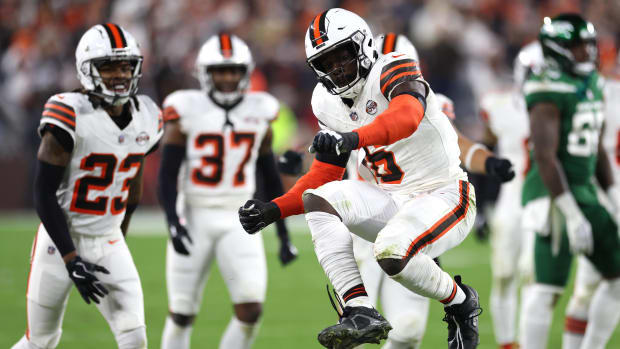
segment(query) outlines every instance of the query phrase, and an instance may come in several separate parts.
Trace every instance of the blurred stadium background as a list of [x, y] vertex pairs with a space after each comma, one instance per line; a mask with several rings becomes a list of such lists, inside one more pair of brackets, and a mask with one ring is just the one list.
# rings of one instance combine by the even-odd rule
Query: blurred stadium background
[[[367, 19], [374, 34], [391, 31], [406, 34], [419, 49], [423, 74], [436, 92], [444, 93], [454, 100], [458, 127], [473, 139], [479, 139], [483, 130], [476, 103], [487, 91], [510, 87], [512, 60], [521, 46], [535, 39], [543, 17], [565, 12], [579, 12], [594, 23], [598, 31], [601, 69], [604, 75], [617, 75], [617, 52], [620, 41], [620, 1], [594, 0], [409, 0], [360, 1], [296, 0], [0, 0], [0, 185], [0, 312], [3, 316], [0, 332], [0, 348], [8, 347], [21, 336], [25, 327], [25, 290], [30, 246], [38, 221], [32, 209], [32, 176], [39, 141], [36, 130], [44, 102], [52, 94], [77, 88], [74, 51], [81, 34], [93, 24], [110, 21], [122, 25], [137, 38], [146, 59], [139, 91], [161, 102], [166, 95], [179, 88], [199, 87], [191, 74], [197, 50], [207, 37], [220, 31], [229, 31], [247, 40], [258, 66], [252, 78], [252, 88], [269, 91], [281, 100], [284, 106], [278, 126], [275, 150], [281, 152], [288, 148], [303, 149], [317, 127], [309, 102], [315, 79], [305, 62], [303, 43], [306, 27], [316, 14], [329, 7], [345, 7]], [[271, 230], [264, 233], [270, 271], [265, 316], [255, 348], [315, 348], [317, 331], [337, 319], [324, 293], [325, 278], [317, 262], [303, 220], [292, 220], [293, 240], [300, 250], [300, 259], [288, 268], [281, 268], [277, 260], [277, 243]], [[165, 225], [156, 205], [155, 184], [159, 157], [157, 153], [147, 160], [145, 175], [145, 196], [130, 229], [129, 243], [141, 275], [144, 290], [149, 341], [151, 347], [158, 347], [167, 308], [164, 275]], [[111, 333], [98, 313], [73, 294], [65, 322], [60, 348], [82, 347], [86, 342], [95, 348], [114, 346]], [[218, 274], [214, 272], [207, 290], [205, 301], [194, 332], [194, 347], [215, 347], [231, 313], [224, 286]], [[449, 271], [466, 273], [480, 291], [484, 308], [488, 301], [490, 277], [488, 245], [474, 240], [472, 236], [465, 244], [444, 256], [444, 265]], [[423, 348], [445, 347], [446, 333], [440, 306], [434, 303]], [[481, 316], [482, 348], [495, 348], [489, 316], [487, 311]], [[565, 296], [557, 309], [550, 348], [559, 348]], [[616, 330], [609, 348], [620, 348], [620, 330]]]

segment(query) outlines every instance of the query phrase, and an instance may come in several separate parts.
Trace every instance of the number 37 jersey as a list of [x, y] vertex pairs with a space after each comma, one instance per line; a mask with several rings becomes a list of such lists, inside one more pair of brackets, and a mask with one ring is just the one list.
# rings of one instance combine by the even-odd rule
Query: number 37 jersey
[[127, 202], [130, 181], [138, 175], [145, 155], [156, 145], [163, 133], [163, 120], [159, 108], [149, 97], [140, 95], [130, 100], [131, 121], [122, 131], [102, 107], [95, 108], [86, 95], [81, 93], [62, 93], [51, 97], [45, 104], [39, 128], [41, 134], [45, 128], [54, 127], [61, 128], [69, 134], [74, 144], [69, 165], [66, 168], [64, 177], [56, 194], [60, 205], [67, 219], [70, 232], [87, 235], [102, 235], [119, 228], [123, 220]]
[[395, 86], [408, 80], [418, 81], [426, 85], [428, 93], [426, 97], [427, 107], [423, 118], [417, 129], [412, 135], [387, 146], [368, 146], [360, 150], [360, 156], [365, 156], [362, 163], [373, 174], [375, 182], [383, 189], [389, 192], [407, 194], [432, 190], [457, 180], [467, 180], [467, 176], [460, 167], [459, 150], [457, 140], [457, 136], [448, 118], [441, 110], [434, 93], [422, 78], [417, 62], [406, 54], [393, 52], [378, 59], [369, 73], [364, 87], [350, 108], [337, 96], [330, 94], [321, 83], [317, 84], [312, 96], [312, 107], [321, 127], [340, 132], [348, 132], [370, 123], [388, 108], [392, 91]]
[[218, 105], [201, 90], [180, 90], [169, 95], [164, 102], [164, 121], [179, 120], [181, 130], [186, 136], [186, 157], [179, 178], [179, 191], [183, 193], [184, 200], [189, 206], [210, 207], [219, 207], [236, 209], [252, 196], [256, 189], [255, 180], [256, 162], [261, 144], [279, 110], [279, 103], [275, 98], [265, 92], [247, 92], [238, 104], [227, 110]]

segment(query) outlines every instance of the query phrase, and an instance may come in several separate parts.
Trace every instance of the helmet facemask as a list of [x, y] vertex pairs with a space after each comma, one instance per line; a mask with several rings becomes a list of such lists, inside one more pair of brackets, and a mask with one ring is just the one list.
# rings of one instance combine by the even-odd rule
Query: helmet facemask
[[[91, 79], [94, 89], [88, 92], [102, 99], [108, 104], [117, 106], [125, 104], [130, 98], [136, 95], [138, 88], [138, 82], [141, 76], [141, 70], [143, 58], [140, 56], [112, 56], [108, 57], [97, 58], [84, 62], [82, 67], [83, 73]], [[121, 62], [128, 62], [127, 69], [111, 67]], [[125, 77], [114, 77], [113, 74], [120, 75], [128, 75]]]
[[353, 35], [335, 44], [330, 48], [311, 57], [307, 61], [309, 65], [316, 75], [318, 79], [327, 89], [331, 94], [338, 95], [344, 98], [355, 98], [363, 86], [360, 82], [368, 75], [372, 65], [371, 59], [365, 55], [362, 46], [366, 36], [358, 30]]
[[[197, 76], [200, 82], [202, 89], [208, 93], [217, 103], [226, 106], [234, 105], [242, 96], [249, 86], [251, 71], [250, 66], [243, 64], [218, 64], [216, 65], [204, 65], [198, 66]], [[219, 80], [213, 78], [213, 74], [218, 71], [223, 75]], [[240, 77], [235, 83], [234, 74], [238, 74]]]

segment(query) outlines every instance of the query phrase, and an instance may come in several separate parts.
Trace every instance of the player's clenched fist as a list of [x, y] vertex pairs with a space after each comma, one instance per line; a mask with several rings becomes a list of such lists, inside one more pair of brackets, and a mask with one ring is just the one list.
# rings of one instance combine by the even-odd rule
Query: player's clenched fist
[[309, 152], [328, 153], [332, 153], [339, 154], [349, 152], [357, 148], [359, 141], [359, 137], [357, 133], [353, 132], [340, 133], [329, 130], [320, 130], [315, 136]]
[[275, 203], [271, 202], [265, 203], [258, 200], [248, 200], [238, 211], [241, 224], [245, 231], [250, 234], [254, 234], [280, 218], [281, 213], [279, 208]]
[[99, 298], [102, 298], [108, 294], [108, 290], [103, 286], [93, 272], [101, 272], [109, 275], [109, 271], [104, 267], [84, 261], [80, 256], [77, 256], [67, 263], [66, 267], [70, 277], [76, 286], [80, 294], [87, 304], [90, 304], [91, 300], [98, 304], [99, 304]]
[[498, 158], [491, 156], [485, 161], [485, 169], [488, 174], [497, 178], [502, 182], [506, 182], [512, 180], [515, 176], [513, 165], [508, 159]]

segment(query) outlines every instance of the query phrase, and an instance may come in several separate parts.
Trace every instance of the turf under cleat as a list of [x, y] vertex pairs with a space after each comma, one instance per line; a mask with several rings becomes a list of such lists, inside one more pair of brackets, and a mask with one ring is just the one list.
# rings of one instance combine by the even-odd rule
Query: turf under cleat
[[458, 274], [454, 279], [458, 286], [464, 291], [466, 298], [463, 303], [444, 307], [445, 313], [443, 320], [448, 323], [448, 337], [449, 349], [473, 349], [477, 347], [479, 343], [478, 324], [478, 317], [482, 312], [480, 306], [477, 292], [471, 287], [461, 283], [461, 278]]
[[379, 344], [381, 339], [386, 339], [389, 332], [392, 328], [388, 321], [382, 316], [375, 309], [362, 306], [354, 307], [346, 307], [342, 308], [342, 303], [334, 291], [339, 304], [340, 308], [337, 307], [330, 296], [330, 300], [332, 305], [339, 315], [339, 323], [329, 327], [320, 332], [318, 336], [318, 340], [324, 347], [332, 349], [349, 349], [365, 343], [372, 343]]

